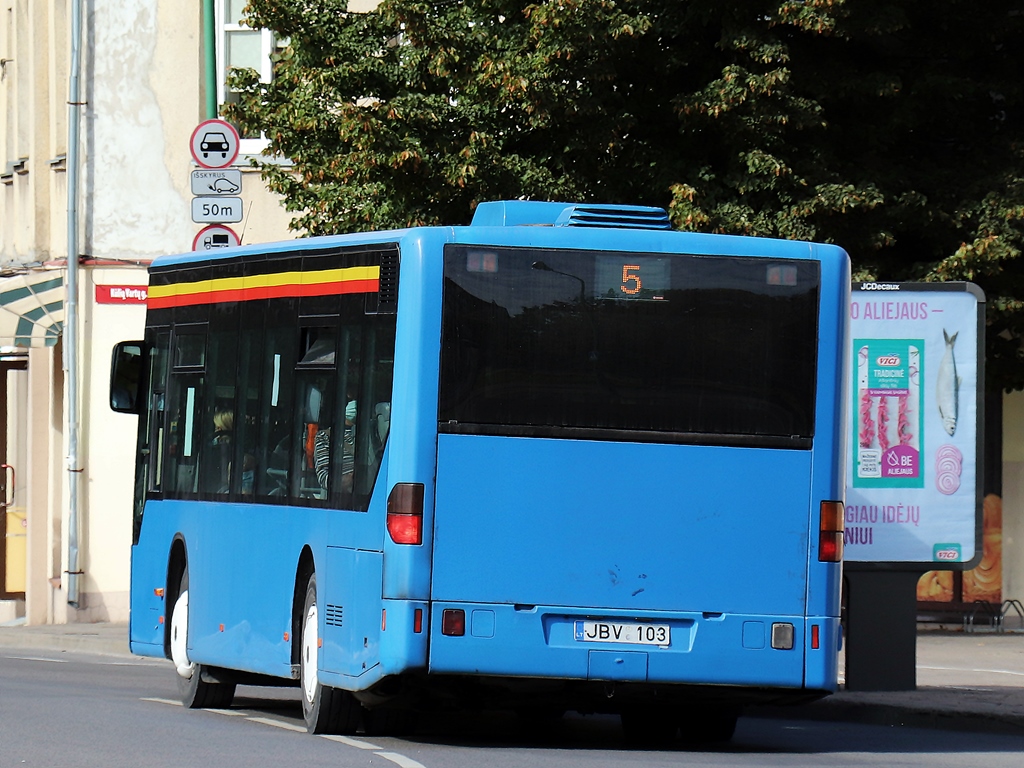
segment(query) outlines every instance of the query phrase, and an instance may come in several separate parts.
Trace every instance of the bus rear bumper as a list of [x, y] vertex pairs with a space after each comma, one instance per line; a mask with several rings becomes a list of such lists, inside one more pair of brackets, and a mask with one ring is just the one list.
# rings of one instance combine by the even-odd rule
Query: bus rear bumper
[[[619, 610], [585, 611], [561, 607], [438, 603], [431, 605], [429, 674], [456, 674], [699, 686], [733, 686], [827, 693], [836, 689], [839, 625], [838, 618], [677, 612], [645, 612], [641, 615]], [[461, 635], [445, 634], [453, 627], [442, 628], [445, 612], [462, 612], [465, 627]], [[659, 642], [664, 627], [669, 642]]]

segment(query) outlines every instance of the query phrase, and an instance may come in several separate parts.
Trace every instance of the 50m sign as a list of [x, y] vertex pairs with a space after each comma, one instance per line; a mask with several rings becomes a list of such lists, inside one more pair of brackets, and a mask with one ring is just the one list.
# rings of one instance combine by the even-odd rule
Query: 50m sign
[[196, 223], [231, 223], [240, 222], [243, 217], [243, 206], [241, 197], [226, 197], [200, 196], [192, 199], [191, 204], [192, 221]]

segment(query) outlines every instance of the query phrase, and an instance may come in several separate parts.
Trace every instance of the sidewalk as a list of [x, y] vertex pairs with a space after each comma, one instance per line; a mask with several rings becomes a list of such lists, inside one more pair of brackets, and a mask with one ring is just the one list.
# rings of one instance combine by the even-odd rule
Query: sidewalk
[[58, 651], [59, 652], [76, 651], [106, 655], [130, 656], [127, 624], [113, 623], [48, 625], [36, 625], [28, 626], [15, 622], [0, 625], [0, 652], [5, 649]]
[[852, 692], [842, 688], [839, 692], [815, 703], [795, 708], [772, 707], [752, 708], [748, 714], [759, 716], [857, 722], [893, 726], [906, 726], [1003, 733], [1024, 735], [1024, 633], [997, 634], [990, 632], [963, 633], [925, 630], [918, 633], [916, 691]]
[[[894, 692], [852, 692], [843, 690], [818, 702], [800, 707], [756, 707], [749, 710], [750, 716], [838, 721], [1007, 733], [1024, 735], [1024, 633], [1006, 634], [921, 631], [917, 637], [917, 690]], [[0, 625], [0, 656], [10, 650], [63, 652], [76, 651], [109, 655], [128, 656], [127, 626], [123, 624], [72, 624], [35, 626]]]

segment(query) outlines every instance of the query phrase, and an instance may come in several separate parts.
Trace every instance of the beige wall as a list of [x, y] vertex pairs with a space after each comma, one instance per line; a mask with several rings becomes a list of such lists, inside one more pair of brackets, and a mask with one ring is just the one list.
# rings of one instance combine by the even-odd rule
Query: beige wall
[[1024, 391], [1004, 395], [1003, 406], [1003, 473], [1002, 477], [1003, 491], [1003, 599], [1024, 600]]
[[60, 517], [64, 495], [54, 456], [62, 454], [62, 426], [57, 415], [61, 413], [61, 382], [59, 347], [29, 350], [25, 416], [27, 429], [25, 439], [26, 466], [21, 486], [24, 490], [27, 515], [27, 560], [26, 615], [29, 623], [44, 623], [53, 619], [55, 600], [49, 579], [59, 576], [62, 570], [60, 558], [53, 555], [58, 552], [61, 533]]
[[[136, 259], [189, 251], [196, 233], [204, 226], [191, 221], [190, 171], [198, 167], [192, 160], [189, 145], [193, 130], [204, 119], [201, 3], [142, 0], [127, 4], [120, 0], [93, 0], [96, 15], [107, 21], [94, 25], [95, 49], [105, 53], [90, 60], [90, 106], [83, 126], [89, 159], [82, 172], [89, 201], [85, 223], [85, 251], [97, 259]], [[290, 218], [277, 197], [267, 191], [257, 173], [245, 173], [242, 194], [246, 221], [230, 225], [248, 243], [291, 238], [286, 226]], [[247, 167], [245, 157], [238, 163]]]
[[114, 413], [109, 406], [109, 377], [112, 348], [116, 342], [141, 338], [144, 330], [145, 306], [140, 304], [99, 304], [94, 299], [96, 286], [147, 285], [147, 274], [144, 268], [95, 268], [84, 271], [82, 282], [81, 317], [82, 350], [80, 466], [85, 470], [80, 488], [81, 546], [81, 568], [85, 573], [80, 584], [80, 608], [74, 619], [90, 621], [127, 621], [128, 615], [133, 484], [138, 420], [137, 416]]
[[[201, 226], [190, 221], [191, 132], [204, 116], [203, 86], [202, 3], [176, 0], [89, 0], [84, 18], [79, 213], [80, 254], [99, 266], [84, 266], [80, 273], [79, 321], [80, 443], [80, 609], [67, 607], [68, 552], [67, 382], [59, 347], [31, 350], [28, 372], [15, 388], [11, 407], [24, 415], [25, 482], [30, 534], [25, 612], [30, 623], [127, 619], [136, 417], [111, 413], [106, 400], [112, 343], [142, 335], [144, 307], [95, 304], [96, 284], [146, 284], [145, 264], [157, 256], [188, 251]], [[0, 17], [0, 58], [8, 59], [0, 86], [0, 270], [67, 258], [67, 114], [70, 1], [8, 0]], [[290, 238], [289, 215], [242, 158], [245, 222], [235, 226], [248, 244]]]
[[50, 67], [57, 62], [49, 53], [57, 40], [64, 47], [63, 9], [48, 3], [31, 3], [26, 0], [9, 0], [0, 23], [0, 58], [5, 59], [0, 82], [0, 223], [0, 263], [33, 263], [47, 260], [51, 251], [47, 206], [49, 192], [47, 180], [51, 160], [64, 145], [54, 144], [49, 128], [58, 105], [66, 111], [64, 91], [56, 101], [48, 92]]

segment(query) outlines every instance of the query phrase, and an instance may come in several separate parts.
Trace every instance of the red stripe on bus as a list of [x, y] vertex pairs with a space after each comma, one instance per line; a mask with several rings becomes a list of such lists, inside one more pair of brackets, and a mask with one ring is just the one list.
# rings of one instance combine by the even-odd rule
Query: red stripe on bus
[[379, 279], [365, 279], [306, 284], [292, 284], [276, 286], [264, 286], [157, 297], [149, 296], [148, 305], [150, 309], [247, 301], [272, 298], [291, 298], [296, 297], [367, 293], [375, 293], [379, 291]]

